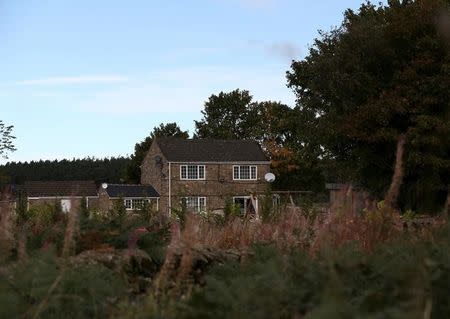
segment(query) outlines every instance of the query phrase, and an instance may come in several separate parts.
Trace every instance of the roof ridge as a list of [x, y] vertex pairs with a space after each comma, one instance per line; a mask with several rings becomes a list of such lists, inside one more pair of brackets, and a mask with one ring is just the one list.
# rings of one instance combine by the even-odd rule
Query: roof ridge
[[26, 180], [25, 183], [36, 183], [34, 182], [41, 183], [60, 182], [94, 182], [95, 184], [95, 180]]

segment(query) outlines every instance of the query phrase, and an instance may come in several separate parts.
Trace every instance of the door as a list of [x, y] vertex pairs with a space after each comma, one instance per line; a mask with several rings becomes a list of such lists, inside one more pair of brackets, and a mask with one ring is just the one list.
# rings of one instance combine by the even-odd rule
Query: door
[[257, 214], [257, 198], [253, 196], [238, 196], [233, 198], [233, 203], [239, 207], [241, 211], [241, 215], [249, 216], [247, 215], [253, 216]]
[[71, 209], [71, 200], [69, 199], [62, 199], [61, 202], [61, 208], [63, 213], [69, 213]]

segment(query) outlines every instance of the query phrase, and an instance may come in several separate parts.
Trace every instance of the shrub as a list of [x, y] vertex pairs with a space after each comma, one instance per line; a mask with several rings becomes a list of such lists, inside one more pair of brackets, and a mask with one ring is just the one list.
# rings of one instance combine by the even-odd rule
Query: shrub
[[117, 298], [122, 297], [125, 291], [125, 285], [119, 275], [99, 264], [89, 265], [65, 265], [58, 262], [53, 255], [42, 255], [38, 257], [33, 257], [26, 263], [19, 264], [11, 268], [9, 275], [1, 275], [0, 286], [0, 317], [5, 318], [31, 317], [42, 318], [105, 318], [109, 312], [109, 308]]
[[207, 276], [205, 287], [197, 287], [191, 298], [177, 305], [178, 313], [173, 317], [192, 318], [334, 318], [450, 318], [450, 309], [448, 295], [448, 285], [450, 277], [450, 230], [449, 226], [431, 238], [418, 242], [412, 238], [405, 237], [378, 246], [372, 253], [362, 250], [360, 246], [348, 242], [338, 248], [329, 249], [324, 247], [315, 257], [300, 251], [292, 251], [286, 255], [273, 247], [255, 247], [253, 257], [242, 263], [232, 262], [217, 265]]

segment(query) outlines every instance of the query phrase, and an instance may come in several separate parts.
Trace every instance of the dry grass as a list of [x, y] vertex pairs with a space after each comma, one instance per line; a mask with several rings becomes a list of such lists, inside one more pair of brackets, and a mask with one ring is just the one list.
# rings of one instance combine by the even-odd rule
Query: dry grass
[[394, 211], [386, 207], [379, 207], [361, 214], [347, 208], [344, 202], [340, 209], [335, 208], [328, 213], [319, 213], [312, 217], [297, 207], [289, 207], [281, 214], [269, 222], [253, 221], [237, 218], [229, 221], [223, 225], [218, 225], [210, 222], [197, 215], [189, 214], [186, 219], [185, 226], [181, 231], [176, 223], [173, 227], [171, 246], [193, 249], [210, 248], [224, 250], [234, 249], [245, 250], [256, 244], [272, 244], [282, 251], [293, 249], [302, 249], [313, 253], [324, 245], [338, 246], [353, 241], [359, 244], [361, 248], [370, 251], [378, 244], [396, 237], [400, 233], [399, 224], [399, 215]]
[[79, 219], [79, 207], [75, 207], [75, 200], [71, 198], [71, 208], [68, 214], [68, 219], [66, 228], [65, 232], [64, 241], [62, 252], [62, 257], [69, 257], [74, 253], [76, 244], [76, 238], [79, 237], [80, 230]]
[[274, 244], [281, 249], [292, 247], [304, 246], [309, 241], [309, 237], [312, 230], [317, 224], [316, 219], [310, 219], [300, 212], [298, 208], [290, 208], [281, 218], [277, 218], [270, 222], [265, 222], [236, 218], [229, 221], [223, 225], [214, 224], [196, 215], [189, 215], [186, 220], [185, 227], [181, 232], [178, 240], [186, 246], [191, 247], [206, 247], [220, 249], [247, 249], [257, 243], [265, 244], [266, 243]]
[[240, 260], [247, 257], [253, 245], [271, 245], [276, 247], [278, 251], [288, 254], [294, 250], [301, 250], [312, 255], [316, 254], [324, 247], [336, 247], [349, 242], [356, 242], [363, 250], [372, 251], [376, 245], [394, 238], [400, 233], [394, 222], [396, 214], [388, 209], [377, 209], [363, 215], [355, 213], [342, 207], [342, 211], [313, 217], [303, 212], [299, 208], [291, 207], [269, 222], [253, 221], [237, 218], [230, 220], [223, 225], [214, 223], [198, 215], [190, 214], [186, 217], [183, 229], [177, 222], [172, 223], [172, 240], [166, 252], [166, 258], [163, 266], [155, 282], [156, 298], [165, 292], [170, 292], [180, 296], [188, 296], [196, 282], [197, 274], [203, 272], [210, 263], [220, 263], [227, 259]]
[[14, 213], [11, 200], [9, 194], [0, 194], [0, 261], [8, 259], [11, 255], [16, 244], [15, 241], [15, 226]]

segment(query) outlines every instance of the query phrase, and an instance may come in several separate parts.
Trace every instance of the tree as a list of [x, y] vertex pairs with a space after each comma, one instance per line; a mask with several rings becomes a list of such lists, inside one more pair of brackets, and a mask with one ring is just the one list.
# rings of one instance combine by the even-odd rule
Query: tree
[[271, 167], [277, 178], [273, 186], [277, 189], [302, 190], [310, 190], [321, 191], [324, 185], [321, 172], [317, 167], [317, 156], [312, 156], [313, 152], [302, 142], [297, 119], [301, 114], [297, 110], [278, 102], [270, 101], [256, 102], [247, 90], [237, 89], [228, 93], [221, 92], [217, 95], [211, 95], [205, 104], [205, 108], [202, 112], [204, 119], [195, 122], [196, 126], [195, 138], [247, 139], [252, 139], [257, 141], [271, 159]]
[[[67, 160], [53, 160], [55, 161], [46, 160], [26, 162], [9, 162], [4, 165], [0, 166], [0, 173], [5, 175], [5, 183], [21, 184], [28, 180], [42, 181], [55, 180], [94, 180], [99, 182], [120, 183], [128, 163], [131, 162], [129, 158], [122, 157], [114, 158], [99, 159], [90, 158]], [[4, 181], [0, 174], [0, 184]]]
[[[362, 4], [358, 12], [347, 11], [341, 27], [328, 32], [321, 32], [304, 60], [294, 61], [287, 75], [289, 85], [297, 95], [297, 105], [305, 119], [300, 125], [305, 127], [303, 139], [322, 146], [321, 157], [335, 160], [354, 173], [347, 178], [358, 181], [378, 195], [385, 197], [388, 205], [395, 206], [403, 183], [403, 205], [409, 191], [422, 198], [433, 193], [446, 194], [450, 164], [450, 113], [449, 109], [450, 87], [450, 47], [447, 35], [442, 33], [438, 22], [443, 13], [448, 16], [448, 2], [442, 0], [402, 1], [391, 0], [385, 5]], [[425, 185], [425, 193], [419, 191]]]
[[142, 142], [135, 144], [135, 153], [131, 156], [131, 160], [126, 169], [126, 176], [125, 180], [129, 183], [140, 183], [141, 172], [140, 167], [155, 137], [174, 137], [188, 139], [189, 135], [188, 131], [182, 131], [180, 127], [175, 123], [170, 123], [164, 124], [162, 123], [158, 126], [153, 128], [153, 131]]
[[13, 126], [8, 126], [4, 124], [2, 120], [0, 120], [0, 155], [7, 159], [6, 153], [8, 152], [12, 152], [16, 150], [14, 146], [13, 141], [15, 138], [12, 134]]
[[249, 114], [251, 110], [252, 97], [248, 91], [237, 89], [228, 93], [221, 92], [217, 95], [212, 94], [205, 103], [202, 113], [203, 117], [200, 121], [195, 121], [196, 131], [193, 137], [200, 138], [235, 139], [244, 139], [250, 137], [251, 123], [253, 122]]

